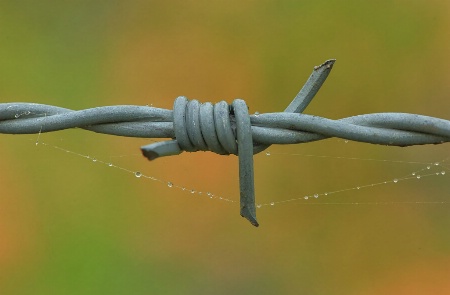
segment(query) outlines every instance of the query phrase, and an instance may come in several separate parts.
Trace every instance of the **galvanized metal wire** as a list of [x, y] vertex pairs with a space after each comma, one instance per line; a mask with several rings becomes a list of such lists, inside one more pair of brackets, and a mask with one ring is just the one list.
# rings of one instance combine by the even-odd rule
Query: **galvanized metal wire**
[[0, 133], [9, 134], [33, 134], [49, 132], [72, 128], [79, 128], [105, 134], [131, 137], [154, 138], [171, 138], [172, 140], [154, 143], [141, 148], [144, 155], [150, 160], [169, 155], [176, 155], [184, 151], [194, 152], [199, 150], [210, 151], [223, 155], [234, 154], [239, 156], [239, 164], [241, 192], [241, 215], [257, 226], [253, 176], [253, 154], [259, 153], [272, 144], [293, 144], [310, 142], [335, 137], [349, 140], [383, 145], [400, 146], [431, 144], [439, 144], [450, 141], [450, 121], [443, 119], [415, 114], [401, 113], [377, 113], [360, 115], [334, 120], [316, 116], [301, 114], [323, 84], [334, 64], [335, 60], [329, 60], [319, 66], [315, 67], [310, 77], [299, 93], [284, 112], [249, 115], [246, 102], [238, 98], [230, 105], [223, 101], [216, 104], [202, 103], [182, 97], [175, 99], [174, 110], [169, 110], [146, 106], [119, 105], [92, 108], [78, 111], [49, 105], [30, 103], [0, 103]]

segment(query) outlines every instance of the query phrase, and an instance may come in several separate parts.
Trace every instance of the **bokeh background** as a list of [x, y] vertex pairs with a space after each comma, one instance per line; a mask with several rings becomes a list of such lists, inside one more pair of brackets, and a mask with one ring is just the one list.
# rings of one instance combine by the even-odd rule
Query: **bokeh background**
[[[404, 202], [449, 201], [449, 176], [431, 177], [340, 193], [318, 199], [266, 206], [258, 210], [260, 228], [255, 228], [239, 216], [238, 204], [219, 201], [166, 186], [166, 182], [226, 197], [238, 202], [238, 173], [236, 156], [222, 157], [209, 153], [184, 154], [150, 163], [139, 155], [139, 147], [150, 140], [113, 137], [79, 130], [42, 134], [36, 147], [37, 135], [0, 135], [0, 294], [425, 294], [450, 294], [450, 204], [409, 204]], [[282, 111], [302, 86], [314, 66], [330, 58], [338, 59], [325, 85], [305, 113], [334, 118], [373, 112], [407, 112], [449, 118], [450, 96], [450, 1], [50, 1], [0, 1], [0, 102], [35, 102], [76, 109], [119, 104], [151, 105], [169, 109], [179, 94], [205, 101], [245, 99], [253, 112]], [[370, 158], [422, 163], [440, 161], [449, 157], [448, 145], [401, 148], [377, 146], [332, 139], [303, 145], [270, 147], [271, 156], [255, 155], [256, 190], [258, 203], [284, 200], [388, 180], [422, 169], [425, 165], [335, 158]], [[147, 180], [52, 147], [56, 146], [159, 178], [163, 182]], [[317, 204], [364, 202], [360, 205]], [[309, 154], [333, 157], [327, 158], [301, 156]]]

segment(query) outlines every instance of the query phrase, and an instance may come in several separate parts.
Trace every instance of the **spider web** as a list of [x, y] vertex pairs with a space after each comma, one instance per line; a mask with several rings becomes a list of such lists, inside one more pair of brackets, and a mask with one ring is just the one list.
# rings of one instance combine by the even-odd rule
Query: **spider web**
[[[426, 191], [437, 186], [445, 186], [450, 168], [449, 159], [443, 146], [422, 146], [403, 149], [398, 148], [393, 152], [385, 152], [393, 147], [372, 146], [367, 152], [367, 144], [355, 143], [337, 139], [331, 139], [325, 142], [299, 146], [289, 147], [277, 146], [255, 156], [255, 183], [258, 209], [269, 208], [280, 205], [343, 205], [450, 204], [445, 196], [437, 197], [433, 194], [432, 199]], [[161, 186], [177, 191], [177, 195], [200, 197], [236, 205], [240, 204], [238, 193], [232, 193], [217, 186], [209, 187], [207, 181], [194, 181], [196, 166], [191, 164], [194, 154], [188, 153], [181, 159], [176, 159], [177, 163], [187, 162], [187, 179], [172, 177], [158, 172], [159, 166], [155, 166], [155, 161], [160, 165], [165, 165], [166, 158], [151, 162], [147, 161], [139, 152], [139, 146], [154, 141], [146, 139], [132, 139], [129, 143], [121, 144], [129, 154], [98, 150], [95, 146], [77, 148], [77, 144], [71, 143], [66, 135], [55, 140], [48, 134], [39, 134], [33, 138], [28, 138], [29, 144], [36, 146], [36, 153], [41, 148], [57, 153], [64, 153], [69, 157], [91, 162], [99, 166], [105, 166], [122, 173], [124, 177], [135, 177], [147, 182], [152, 186]], [[223, 183], [223, 187], [234, 187], [236, 192], [238, 185], [238, 176], [231, 173], [230, 178], [235, 177], [233, 183]], [[418, 189], [424, 191], [422, 196], [411, 198], [410, 192]], [[197, 153], [196, 158], [212, 153]], [[321, 153], [320, 148], [334, 151]], [[229, 157], [213, 156], [230, 161]], [[268, 187], [260, 183], [274, 183]], [[283, 171], [283, 177], [278, 177], [279, 171]], [[115, 139], [122, 142], [125, 138]], [[337, 177], [338, 181], [329, 181]], [[363, 149], [363, 154], [357, 151]], [[215, 163], [210, 170], [214, 170]], [[259, 189], [260, 184], [264, 189]], [[364, 156], [370, 153], [370, 157]]]

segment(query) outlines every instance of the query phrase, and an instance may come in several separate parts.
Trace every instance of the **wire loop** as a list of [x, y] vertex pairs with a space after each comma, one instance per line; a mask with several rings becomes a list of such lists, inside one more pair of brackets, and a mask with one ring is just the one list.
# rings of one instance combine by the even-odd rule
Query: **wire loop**
[[148, 159], [152, 160], [164, 153], [165, 147], [169, 147], [171, 155], [174, 149], [179, 153], [183, 151], [193, 152], [198, 151], [212, 151], [222, 155], [233, 154], [239, 156], [240, 196], [240, 205], [241, 215], [247, 219], [255, 226], [259, 225], [256, 218], [256, 212], [254, 186], [253, 157], [253, 142], [251, 128], [251, 124], [247, 106], [244, 100], [238, 99], [234, 100], [232, 104], [228, 105], [225, 101], [221, 101], [213, 105], [209, 103], [200, 104], [197, 100], [188, 100], [185, 96], [180, 96], [174, 101], [173, 126], [175, 135], [175, 139], [163, 144], [159, 143], [147, 145], [141, 148], [144, 154]]

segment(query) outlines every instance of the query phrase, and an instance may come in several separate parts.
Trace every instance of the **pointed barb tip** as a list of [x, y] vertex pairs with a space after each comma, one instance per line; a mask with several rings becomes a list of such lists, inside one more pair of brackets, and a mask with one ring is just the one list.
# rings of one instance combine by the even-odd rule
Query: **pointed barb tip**
[[242, 207], [241, 212], [241, 216], [248, 220], [253, 226], [258, 227], [259, 225], [259, 224], [256, 218], [256, 213], [254, 209], [252, 213], [247, 207]]

